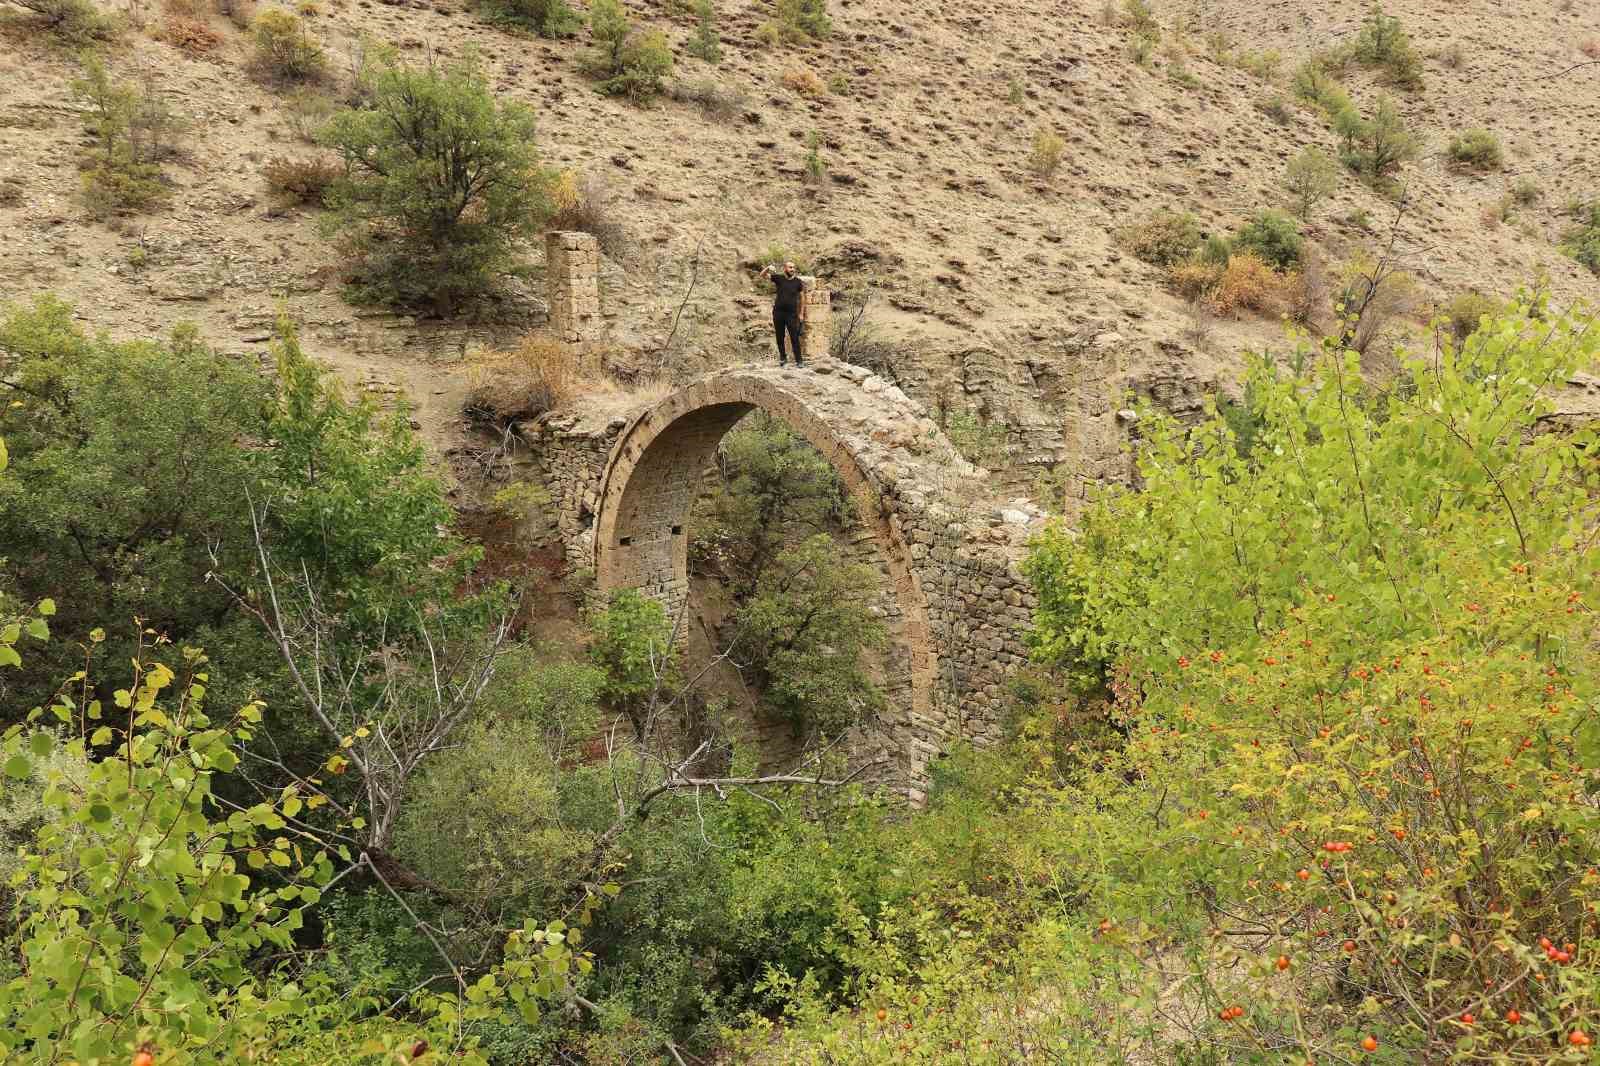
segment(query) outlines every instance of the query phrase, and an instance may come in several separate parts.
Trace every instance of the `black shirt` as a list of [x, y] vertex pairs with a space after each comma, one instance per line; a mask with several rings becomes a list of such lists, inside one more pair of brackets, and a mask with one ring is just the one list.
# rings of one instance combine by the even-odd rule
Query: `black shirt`
[[791, 313], [798, 312], [800, 305], [800, 295], [803, 289], [803, 283], [800, 275], [788, 276], [781, 274], [773, 274], [775, 293], [773, 309], [775, 313]]

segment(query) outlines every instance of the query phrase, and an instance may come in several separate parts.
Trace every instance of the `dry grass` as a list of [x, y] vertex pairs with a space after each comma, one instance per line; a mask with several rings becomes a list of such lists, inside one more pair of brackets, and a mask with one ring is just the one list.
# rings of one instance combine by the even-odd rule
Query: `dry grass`
[[529, 334], [513, 349], [488, 349], [479, 353], [468, 368], [469, 405], [492, 415], [498, 423], [530, 418], [568, 406], [580, 393], [582, 384], [578, 372], [576, 354], [566, 345], [551, 338]]
[[211, 53], [220, 43], [222, 37], [204, 21], [169, 11], [155, 34], [157, 38], [190, 56], [197, 57]]
[[1246, 310], [1261, 314], [1277, 313], [1282, 310], [1286, 301], [1286, 279], [1272, 270], [1268, 264], [1253, 254], [1247, 253], [1231, 256], [1217, 284], [1205, 298], [1214, 314], [1238, 317], [1239, 311]]
[[1168, 279], [1176, 290], [1187, 299], [1193, 301], [1206, 296], [1216, 288], [1221, 281], [1224, 273], [1224, 268], [1220, 265], [1196, 259], [1183, 262], [1171, 267], [1168, 272]]
[[613, 214], [604, 187], [592, 177], [579, 175], [572, 171], [562, 171], [551, 190], [551, 199], [555, 210], [546, 227], [551, 230], [584, 232], [595, 236], [603, 252], [614, 260], [624, 260], [631, 246], [626, 230]]
[[790, 67], [783, 72], [781, 80], [784, 87], [804, 95], [821, 95], [826, 92], [826, 85], [814, 71], [805, 67]]
[[275, 157], [263, 165], [263, 175], [270, 188], [291, 202], [306, 205], [321, 205], [330, 186], [344, 174], [344, 166], [337, 160], [325, 157], [297, 158]]

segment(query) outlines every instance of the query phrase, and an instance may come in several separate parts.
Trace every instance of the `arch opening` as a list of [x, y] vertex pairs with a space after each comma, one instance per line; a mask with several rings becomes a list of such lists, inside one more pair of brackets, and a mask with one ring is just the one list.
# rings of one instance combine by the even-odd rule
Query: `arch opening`
[[602, 476], [593, 541], [595, 577], [602, 594], [633, 587], [662, 603], [681, 637], [690, 600], [689, 554], [694, 507], [722, 439], [750, 412], [761, 409], [808, 441], [839, 474], [860, 521], [860, 545], [871, 545], [889, 596], [886, 695], [889, 707], [867, 736], [851, 738], [856, 759], [887, 757], [888, 766], [874, 777], [899, 784], [908, 782], [914, 724], [929, 717], [935, 681], [926, 603], [912, 564], [912, 554], [897, 526], [884, 512], [874, 478], [826, 419], [778, 386], [726, 381], [720, 389], [702, 383], [670, 397], [636, 417], [619, 435]]

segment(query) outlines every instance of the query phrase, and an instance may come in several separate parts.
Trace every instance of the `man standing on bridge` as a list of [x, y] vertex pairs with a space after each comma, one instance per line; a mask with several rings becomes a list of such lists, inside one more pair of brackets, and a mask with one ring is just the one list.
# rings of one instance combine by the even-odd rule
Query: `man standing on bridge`
[[772, 277], [775, 289], [775, 295], [772, 314], [780, 366], [786, 366], [785, 336], [787, 332], [796, 367], [803, 366], [802, 338], [805, 326], [803, 318], [802, 279], [797, 275], [793, 261], [784, 261], [781, 274], [770, 265], [762, 269], [762, 277]]

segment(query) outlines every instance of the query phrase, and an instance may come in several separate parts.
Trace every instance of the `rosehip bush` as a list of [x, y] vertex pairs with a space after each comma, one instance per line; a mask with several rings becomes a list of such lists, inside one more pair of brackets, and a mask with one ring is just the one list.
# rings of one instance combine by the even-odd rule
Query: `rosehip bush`
[[[1524, 302], [1466, 340], [1411, 360], [1397, 381], [1364, 381], [1350, 352], [1301, 349], [1294, 375], [1261, 360], [1246, 392], [1255, 434], [1246, 455], [1227, 420], [1215, 416], [1191, 432], [1154, 413], [1142, 419], [1141, 490], [1108, 492], [1073, 533], [1057, 528], [1040, 539], [1028, 567], [1040, 594], [1036, 645], [1041, 656], [1069, 667], [1079, 687], [1110, 689], [1126, 744], [1090, 757], [1071, 785], [1111, 845], [1092, 868], [1078, 859], [1084, 898], [1121, 926], [1148, 929], [1167, 956], [1186, 962], [1169, 1019], [1239, 1061], [1586, 1062], [1585, 1038], [1600, 1024], [1600, 773], [1594, 628], [1597, 448], [1592, 428], [1552, 431], [1553, 393], [1596, 355], [1594, 326]], [[1133, 823], [1119, 835], [1102, 811]]]

